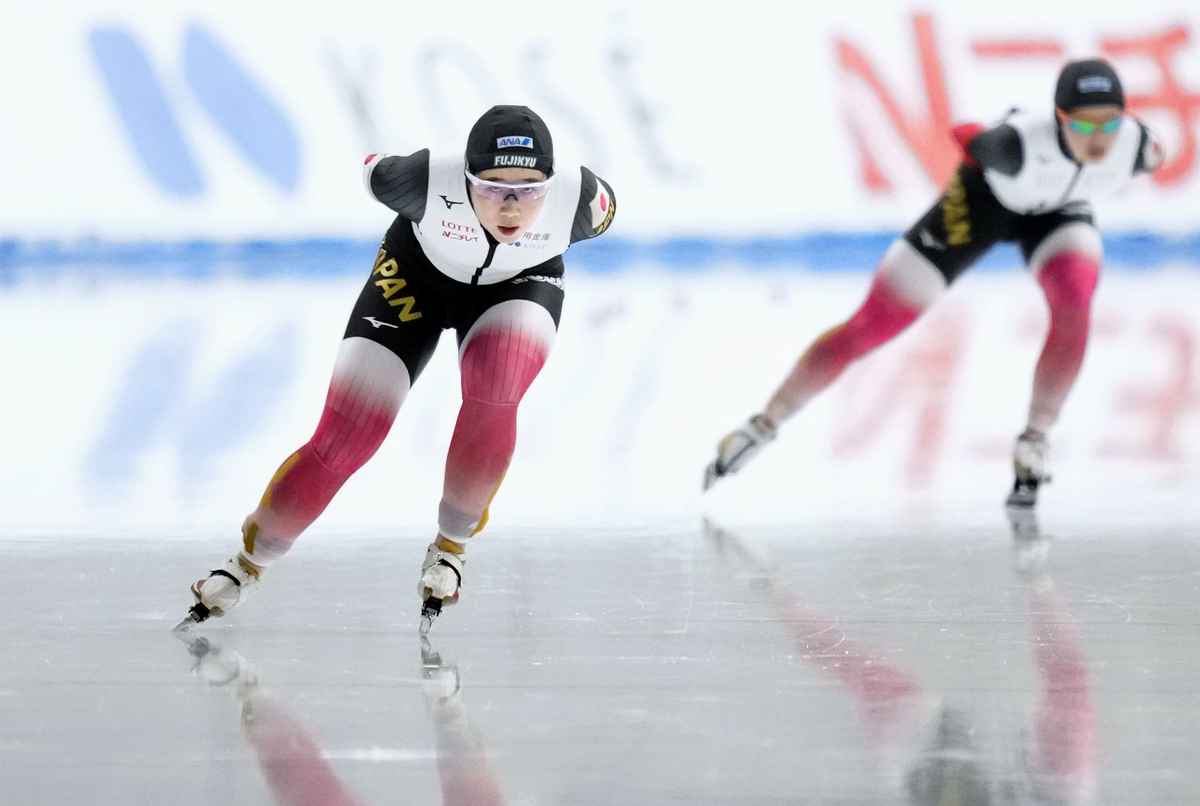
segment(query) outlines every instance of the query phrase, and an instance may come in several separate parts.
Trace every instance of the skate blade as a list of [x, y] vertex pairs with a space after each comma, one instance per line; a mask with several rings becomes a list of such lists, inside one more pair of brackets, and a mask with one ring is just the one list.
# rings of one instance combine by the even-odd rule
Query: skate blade
[[423, 602], [419, 626], [419, 634], [423, 637], [427, 636], [431, 630], [435, 619], [440, 615], [443, 603], [441, 599], [430, 596]]
[[205, 622], [210, 616], [212, 611], [202, 603], [198, 602], [189, 609], [186, 617], [174, 627], [172, 631], [176, 633], [186, 632], [194, 625]]
[[705, 467], [702, 485], [702, 492], [706, 492], [724, 475], [718, 471], [716, 462], [715, 460]]

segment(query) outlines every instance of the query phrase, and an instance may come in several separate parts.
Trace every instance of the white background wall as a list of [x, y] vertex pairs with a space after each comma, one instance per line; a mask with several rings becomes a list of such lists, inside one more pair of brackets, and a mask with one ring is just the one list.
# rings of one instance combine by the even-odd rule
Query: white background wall
[[[1126, 37], [1135, 51], [1114, 56], [1133, 98], [1154, 100], [1165, 74], [1136, 48], [1161, 38], [1171, 80], [1198, 100], [1190, 122], [1160, 107], [1143, 109], [1173, 154], [1169, 182], [1142, 181], [1100, 211], [1107, 235], [1150, 229], [1156, 252], [1128, 248], [1100, 286], [1092, 351], [1055, 443], [1059, 473], [1048, 506], [1120, 511], [1123, 489], [1139, 489], [1170, 510], [1193, 513], [1200, 466], [1200, 395], [1197, 320], [1195, 139], [1200, 133], [1200, 12], [1177, 4], [1012, 3], [980, 6], [847, 2], [825, 10], [754, 1], [708, 14], [675, 2], [589, 7], [534, 0], [516, 6], [342, 3], [309, 8], [218, 2], [63, 4], [0, 13], [0, 71], [8, 108], [0, 134], [0, 270], [18, 265], [14, 254], [37, 244], [70, 248], [71, 260], [26, 263], [0, 291], [0, 335], [8, 380], [0, 423], [0, 528], [34, 533], [66, 529], [235, 529], [274, 469], [314, 428], [343, 325], [362, 278], [355, 268], [332, 267], [329, 277], [295, 276], [268, 259], [206, 273], [185, 261], [167, 281], [160, 265], [96, 260], [83, 238], [131, 245], [236, 239], [378, 238], [391, 216], [363, 194], [359, 170], [363, 153], [445, 143], [457, 151], [472, 120], [491, 102], [530, 103], [550, 121], [562, 159], [586, 162], [612, 181], [622, 205], [610, 238], [642, 243], [690, 236], [695, 257], [731, 239], [901, 229], [931, 201], [954, 152], [939, 123], [999, 116], [1012, 104], [1048, 105], [1060, 58], [1115, 52]], [[831, 253], [763, 273], [752, 252], [699, 273], [679, 254], [665, 265], [633, 263], [608, 276], [585, 271], [591, 244], [573, 249], [561, 340], [522, 412], [518, 459], [495, 506], [501, 524], [681, 516], [697, 511], [699, 473], [719, 435], [761, 405], [808, 339], [849, 311], [865, 289], [870, 262]], [[769, 516], [831, 516], [862, 496], [937, 512], [998, 503], [1008, 482], [1007, 443], [1021, 425], [1045, 317], [1037, 287], [1018, 271], [968, 275], [933, 318], [854, 372], [785, 431], [777, 447], [706, 502]], [[379, 455], [336, 499], [321, 527], [431, 527], [458, 394], [452, 350], [444, 344]], [[127, 124], [103, 75], [98, 38], [140, 53], [160, 90], [131, 97], [137, 123]], [[163, 157], [164, 130], [145, 110], [159, 104], [176, 121], [187, 169]], [[225, 69], [246, 77], [214, 101], [209, 83]], [[198, 185], [184, 194], [169, 184], [190, 172]], [[242, 104], [247, 85], [265, 103]]]
[[[1186, 4], [1149, 2], [1131, 5], [1019, 0], [1003, 4], [846, 2], [825, 8], [751, 0], [710, 14], [676, 2], [589, 6], [532, 0], [507, 8], [484, 2], [426, 3], [248, 4], [219, 0], [203, 3], [68, 3], [24, 10], [5, 25], [0, 60], [8, 114], [0, 133], [0, 230], [15, 235], [139, 237], [377, 233], [389, 216], [362, 193], [358, 168], [367, 151], [406, 152], [437, 143], [458, 152], [471, 122], [492, 102], [528, 103], [551, 123], [562, 158], [585, 162], [613, 181], [622, 203], [621, 233], [630, 235], [761, 233], [819, 228], [901, 227], [932, 198], [956, 154], [944, 130], [952, 122], [996, 119], [1014, 104], [1048, 108], [1061, 59], [1104, 53], [1114, 58], [1139, 109], [1176, 156], [1169, 185], [1143, 182], [1105, 211], [1109, 226], [1193, 229], [1198, 175], [1194, 160], [1195, 125], [1151, 102], [1162, 93], [1164, 75], [1142, 41], [1120, 50], [1120, 40], [1177, 39], [1162, 51], [1170, 76], [1200, 109], [1200, 13]], [[145, 151], [164, 148], [161, 124], [139, 123], [151, 144], [138, 148], [106, 82], [99, 40], [127, 41], [146, 66], [118, 71], [123, 78], [152, 76], [160, 91], [137, 92], [136, 103], [168, 110], [204, 187], [191, 197], [165, 193], [146, 168]], [[275, 157], [252, 156], [205, 103], [205, 86], [224, 75], [229, 64], [246, 79], [216, 94], [240, 131]], [[295, 146], [295, 164], [287, 187], [271, 180], [264, 167]], [[1035, 56], [995, 57], [997, 42], [1034, 49]], [[293, 140], [272, 142], [267, 106]], [[246, 84], [269, 102], [237, 108]], [[855, 133], [878, 169], [871, 184]], [[885, 101], [894, 101], [897, 118], [888, 118]]]
[[[80, 527], [233, 528], [256, 501], [278, 463], [308, 438], [316, 424], [344, 322], [357, 292], [354, 280], [299, 285], [274, 282], [91, 288], [67, 285], [17, 292], [0, 296], [0, 316], [15, 386], [5, 398], [2, 526], [26, 529]], [[856, 303], [866, 282], [862, 275], [747, 275], [733, 270], [701, 276], [631, 275], [622, 281], [570, 276], [562, 332], [550, 361], [522, 407], [517, 458], [494, 508], [500, 524], [682, 516], [698, 511], [700, 471], [721, 433], [761, 406], [807, 340]], [[1025, 275], [978, 274], [962, 280], [935, 315], [851, 373], [786, 428], [778, 443], [745, 473], [718, 488], [704, 506], [740, 507], [757, 516], [829, 516], [865, 497], [885, 507], [993, 512], [1009, 484], [1008, 447], [1022, 423], [1046, 315], [1037, 288]], [[1159, 273], [1152, 284], [1119, 271], [1105, 278], [1098, 295], [1093, 347], [1054, 443], [1058, 479], [1049, 491], [1049, 506], [1122, 513], [1133, 496], [1199, 515], [1194, 492], [1200, 469], [1199, 334], [1194, 313], [1200, 278], [1192, 269]], [[345, 488], [321, 522], [323, 526], [429, 526], [435, 516], [444, 457], [459, 400], [453, 343], [442, 346], [415, 388], [382, 450]]]

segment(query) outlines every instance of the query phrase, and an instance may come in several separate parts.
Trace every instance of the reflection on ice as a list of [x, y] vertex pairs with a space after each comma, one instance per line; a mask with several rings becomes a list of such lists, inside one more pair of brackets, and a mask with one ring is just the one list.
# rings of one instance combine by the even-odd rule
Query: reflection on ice
[[921, 682], [916, 673], [889, 659], [894, 656], [861, 642], [846, 631], [836, 615], [816, 612], [805, 606], [795, 584], [782, 579], [739, 536], [705, 519], [702, 529], [711, 546], [737, 577], [762, 594], [762, 604], [783, 628], [807, 665], [837, 680], [858, 705], [861, 725], [883, 786], [912, 806], [1015, 806], [1019, 804], [1075, 805], [1092, 802], [1095, 786], [1095, 714], [1090, 693], [1086, 658], [1076, 629], [1047, 569], [1049, 538], [1041, 533], [1034, 509], [1008, 509], [1017, 576], [1023, 581], [1030, 646], [1040, 686], [1028, 726], [1015, 736], [989, 736], [980, 725], [990, 721], [971, 702], [958, 702]]
[[[424, 755], [372, 747], [351, 752], [327, 752], [315, 734], [284, 699], [271, 693], [255, 666], [239, 653], [192, 633], [177, 631], [174, 635], [185, 644], [193, 660], [191, 674], [213, 686], [224, 687], [241, 705], [241, 732], [254, 753], [275, 801], [282, 806], [359, 806], [364, 804], [343, 781], [330, 762], [341, 759], [377, 762], [414, 760]], [[434, 731], [438, 771], [444, 806], [498, 806], [506, 802], [489, 762], [483, 737], [469, 719], [457, 665], [444, 661], [426, 637], [420, 640], [421, 689]]]

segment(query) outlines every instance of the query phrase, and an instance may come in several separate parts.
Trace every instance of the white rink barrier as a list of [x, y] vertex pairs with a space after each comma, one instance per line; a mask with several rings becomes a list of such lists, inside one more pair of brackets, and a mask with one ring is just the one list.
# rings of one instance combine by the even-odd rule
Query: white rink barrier
[[[493, 508], [496, 526], [692, 517], [708, 506], [756, 517], [835, 518], [881, 501], [942, 511], [975, 506], [997, 507], [1009, 482], [1008, 447], [1022, 423], [1047, 315], [1035, 284], [1021, 273], [966, 275], [928, 319], [857, 367], [785, 428], [759, 461], [700, 501], [699, 480], [717, 437], [761, 405], [809, 339], [853, 309], [865, 289], [867, 275], [748, 274], [730, 270], [698, 275], [569, 276], [561, 338], [522, 408], [517, 458]], [[89, 284], [74, 281], [20, 286], [0, 296], [0, 339], [9, 346], [0, 486], [0, 529], [36, 535], [65, 529], [191, 532], [199, 528], [233, 533], [280, 461], [311, 435], [358, 280]], [[1196, 515], [1200, 462], [1200, 332], [1195, 313], [1200, 277], [1193, 268], [1104, 276], [1096, 300], [1093, 338], [1084, 370], [1054, 438], [1056, 482], [1047, 489], [1047, 507], [1069, 503], [1091, 513], [1120, 508], [1132, 493], [1151, 496], [1169, 511]], [[459, 400], [453, 348], [443, 342], [378, 455], [349, 482], [320, 521], [321, 528], [430, 529], [436, 512], [444, 457]]]
[[544, 113], [562, 159], [586, 163], [612, 182], [622, 207], [613, 231], [623, 236], [744, 235], [835, 229], [898, 229], [921, 214], [958, 158], [947, 131], [957, 122], [997, 120], [1014, 104], [1049, 110], [1057, 67], [1067, 58], [1100, 53], [1122, 70], [1133, 108], [1159, 132], [1171, 157], [1165, 170], [1100, 210], [1107, 228], [1195, 231], [1193, 201], [1200, 190], [1200, 9], [1168, 0], [1109, 5], [1079, 0], [969, 4], [938, 0], [912, 6], [854, 0], [824, 7], [750, 0], [720, 13], [700, 13], [671, 0], [614, 7], [531, 0], [512, 6], [469, 0], [453, 4], [345, 2], [301, 8], [218, 0], [151, 4], [118, 0], [10, 6], [0, 13], [0, 29], [16, 32], [0, 51], [0, 71], [6, 76], [5, 125], [0, 127], [0, 238], [293, 238], [308, 235], [375, 237], [390, 216], [363, 193], [359, 168], [369, 151], [408, 152], [429, 145], [461, 150], [470, 123], [491, 103], [525, 103]]

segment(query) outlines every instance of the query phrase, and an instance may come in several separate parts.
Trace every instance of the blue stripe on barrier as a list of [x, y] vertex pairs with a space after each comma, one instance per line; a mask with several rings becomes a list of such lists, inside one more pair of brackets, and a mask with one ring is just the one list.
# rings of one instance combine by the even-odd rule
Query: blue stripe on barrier
[[[378, 247], [378, 238], [309, 237], [277, 239], [211, 240], [52, 240], [0, 239], [0, 286], [35, 281], [42, 277], [87, 269], [91, 280], [128, 277], [209, 279], [217, 276], [259, 279], [287, 276], [310, 278], [353, 276], [368, 268]], [[677, 237], [661, 239], [639, 239], [608, 236], [574, 246], [567, 257], [571, 270], [603, 274], [646, 268], [685, 272], [713, 270], [727, 265], [752, 270], [827, 272], [867, 271], [873, 268], [896, 233], [883, 231], [867, 232], [814, 231], [787, 235], [750, 237]], [[1200, 266], [1200, 232], [1177, 235], [1132, 231], [1105, 235], [1106, 265], [1125, 270], [1153, 270], [1169, 264]], [[982, 260], [975, 270], [1008, 270], [1020, 264], [1017, 248], [1007, 244], [997, 247]]]

